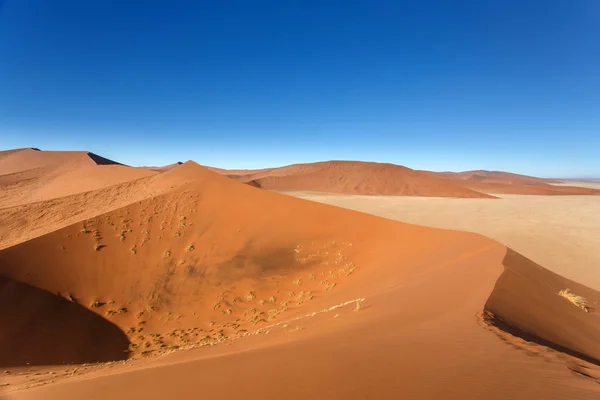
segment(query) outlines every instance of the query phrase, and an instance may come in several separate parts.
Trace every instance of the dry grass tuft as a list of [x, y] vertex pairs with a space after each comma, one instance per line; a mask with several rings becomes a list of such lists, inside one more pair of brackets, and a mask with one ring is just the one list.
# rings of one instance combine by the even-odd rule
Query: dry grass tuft
[[571, 290], [567, 288], [558, 292], [559, 296], [560, 296], [566, 299], [579, 308], [586, 312], [588, 312], [586, 299], [584, 297], [576, 295], [570, 291]]
[[356, 302], [356, 306], [355, 311], [359, 311], [361, 309], [362, 305], [362, 300], [357, 300]]

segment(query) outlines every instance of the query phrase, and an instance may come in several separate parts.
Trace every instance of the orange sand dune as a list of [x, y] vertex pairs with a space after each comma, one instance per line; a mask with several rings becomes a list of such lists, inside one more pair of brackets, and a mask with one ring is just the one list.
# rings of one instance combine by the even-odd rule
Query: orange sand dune
[[336, 193], [379, 195], [423, 196], [438, 197], [491, 198], [491, 196], [469, 189], [448, 180], [439, 178], [422, 171], [416, 171], [405, 167], [392, 164], [348, 161], [330, 161], [315, 163], [290, 165], [285, 167], [251, 171], [236, 170], [232, 171], [213, 169], [214, 171], [242, 182], [250, 182], [255, 186], [266, 189], [284, 191], [314, 191]]
[[[22, 242], [54, 231], [75, 223], [125, 206], [142, 200], [168, 192], [196, 178], [192, 175], [188, 176], [181, 173], [173, 174], [166, 172], [161, 174], [156, 174], [104, 187], [98, 189], [26, 204], [10, 206], [11, 203], [17, 202], [15, 198], [5, 195], [9, 200], [4, 203], [9, 206], [0, 209], [0, 249], [6, 248]], [[83, 168], [67, 175], [72, 177], [88, 170]], [[50, 181], [50, 186], [54, 187], [57, 181]], [[41, 186], [41, 192], [47, 191], [47, 187]], [[60, 193], [53, 192], [55, 197]]]
[[137, 179], [155, 174], [155, 172], [140, 168], [132, 168], [112, 161], [88, 152], [41, 151], [30, 149], [16, 150], [4, 157], [0, 157], [0, 208], [11, 207], [24, 204], [42, 201], [89, 191]]
[[482, 170], [458, 172], [444, 172], [418, 171], [397, 165], [350, 161], [330, 161], [317, 163], [297, 164], [276, 168], [253, 170], [229, 170], [208, 167], [210, 170], [256, 187], [281, 191], [308, 191], [351, 194], [444, 197], [494, 197], [483, 193], [504, 194], [573, 195], [600, 195], [600, 190], [566, 186], [559, 187], [551, 185], [560, 181], [497, 171], [488, 171]]
[[0, 175], [12, 174], [38, 168], [59, 165], [80, 166], [89, 165], [122, 165], [116, 162], [86, 151], [43, 151], [28, 148], [26, 149], [20, 149], [4, 151], [0, 156]]
[[[550, 272], [497, 243], [479, 235], [415, 226], [260, 190], [220, 176], [190, 161], [157, 176], [168, 191], [0, 251], [0, 275], [6, 282], [0, 289], [0, 298], [9, 299], [0, 324], [18, 325], [4, 333], [0, 342], [0, 364], [10, 372], [4, 375], [14, 399], [147, 398], [333, 398], [506, 398], [529, 399], [597, 398], [599, 393], [600, 315], [595, 308], [600, 294]], [[41, 312], [40, 325], [56, 333], [48, 308], [29, 307], [24, 299], [55, 296], [43, 304], [70, 304], [61, 314], [66, 321], [82, 323], [61, 334], [37, 335], [15, 315], [24, 315], [29, 321]], [[58, 367], [65, 362], [102, 361], [105, 354], [129, 354], [130, 360], [125, 363]], [[588, 300], [582, 309], [557, 294], [567, 288]], [[128, 339], [113, 335], [112, 326], [118, 327]], [[57, 340], [62, 351], [58, 354], [51, 349]], [[89, 350], [103, 345], [102, 354]], [[16, 312], [9, 305], [23, 302]], [[77, 332], [77, 341], [64, 340]], [[20, 351], [23, 345], [38, 351]], [[94, 334], [96, 325], [105, 335]]]

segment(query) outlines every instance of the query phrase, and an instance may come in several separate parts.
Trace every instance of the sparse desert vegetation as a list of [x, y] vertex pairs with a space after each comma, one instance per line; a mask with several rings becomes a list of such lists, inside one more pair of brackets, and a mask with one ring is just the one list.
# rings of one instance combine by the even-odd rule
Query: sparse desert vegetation
[[577, 307], [586, 312], [588, 311], [586, 299], [583, 297], [575, 294], [570, 291], [570, 289], [566, 288], [567, 289], [560, 290], [558, 294], [570, 302]]

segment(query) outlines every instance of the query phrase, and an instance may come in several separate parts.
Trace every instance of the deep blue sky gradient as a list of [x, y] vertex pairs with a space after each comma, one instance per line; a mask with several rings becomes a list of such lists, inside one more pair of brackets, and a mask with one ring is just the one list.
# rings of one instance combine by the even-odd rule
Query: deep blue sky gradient
[[200, 163], [229, 168], [253, 168], [334, 159], [350, 159], [391, 162], [419, 169], [442, 170], [492, 169], [546, 176], [600, 176], [600, 2], [596, 0], [412, 1], [162, 1], [0, 0], [0, 148], [85, 149], [131, 165], [157, 165], [192, 159]]

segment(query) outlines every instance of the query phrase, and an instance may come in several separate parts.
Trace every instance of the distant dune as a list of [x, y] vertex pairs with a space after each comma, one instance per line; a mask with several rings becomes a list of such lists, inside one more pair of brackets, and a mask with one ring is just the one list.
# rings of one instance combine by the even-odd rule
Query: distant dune
[[539, 184], [558, 183], [558, 180], [542, 178], [511, 173], [500, 171], [474, 170], [473, 171], [453, 172], [442, 172], [441, 174], [449, 178], [460, 179], [467, 181], [494, 183], [517, 185], [532, 185]]
[[432, 173], [436, 176], [440, 176], [446, 179], [450, 179], [457, 182], [463, 186], [475, 190], [487, 193], [502, 194], [550, 195], [600, 195], [600, 191], [595, 189], [579, 187], [575, 185], [571, 186], [564, 185], [554, 186], [562, 181], [553, 179], [540, 178], [497, 171], [488, 171], [480, 170], [476, 171]]
[[0, 154], [0, 208], [8, 207], [47, 200], [90, 191], [120, 183], [129, 181], [152, 175], [156, 173], [145, 169], [129, 167], [107, 159], [92, 153], [83, 151], [41, 151], [33, 149], [21, 149], [4, 154]]
[[284, 167], [253, 170], [227, 170], [216, 168], [209, 168], [213, 171], [239, 181], [266, 189], [280, 191], [308, 191], [347, 194], [438, 197], [478, 198], [493, 198], [492, 194], [531, 194], [554, 195], [600, 195], [600, 190], [570, 186], [555, 187], [551, 184], [560, 182], [553, 179], [547, 179], [496, 171], [435, 172], [414, 170], [398, 165], [367, 162], [345, 161], [328, 161], [315, 163], [289, 165]]
[[[84, 206], [92, 211], [65, 226], [61, 218], [44, 220], [48, 231], [29, 240], [15, 236], [10, 246], [0, 250], [0, 325], [0, 364], [12, 389], [11, 398], [77, 399], [91, 398], [100, 392], [106, 398], [196, 398], [198, 393], [211, 398], [251, 397], [259, 393], [261, 398], [396, 398], [399, 394], [422, 399], [507, 398], [594, 398], [595, 365], [600, 363], [600, 319], [595, 309], [600, 293], [550, 272], [495, 241], [476, 234], [415, 226], [263, 190], [221, 175], [190, 161], [163, 172], [52, 201], [37, 209], [30, 203], [10, 209], [22, 211], [4, 215], [18, 220], [24, 214], [74, 210]], [[360, 191], [382, 190], [415, 194], [425, 191], [466, 196], [473, 192], [444, 179], [427, 177], [421, 172], [385, 164], [327, 163], [237, 175], [263, 188], [278, 178], [301, 177], [291, 182], [328, 182], [332, 186]], [[558, 294], [566, 288], [586, 299], [587, 304], [575, 304]], [[566, 364], [588, 374], [574, 379]], [[128, 359], [118, 364], [86, 364]], [[372, 179], [365, 171], [388, 179]], [[122, 194], [124, 201], [107, 205]], [[356, 170], [360, 179], [345, 176]], [[530, 385], [551, 380], [552, 385]]]
[[37, 149], [27, 148], [0, 152], [0, 175], [12, 174], [37, 168], [60, 165], [64, 167], [70, 167], [98, 165], [123, 165], [116, 162], [86, 151], [41, 151]]
[[427, 173], [392, 164], [345, 161], [329, 161], [324, 162], [305, 164], [296, 164], [284, 167], [251, 171], [237, 170], [233, 171], [212, 169], [216, 172], [242, 182], [250, 182], [255, 186], [270, 190], [287, 191], [314, 191], [336, 193], [377, 195], [448, 197], [477, 198], [491, 198], [492, 196], [463, 187], [451, 181], [432, 176]]

